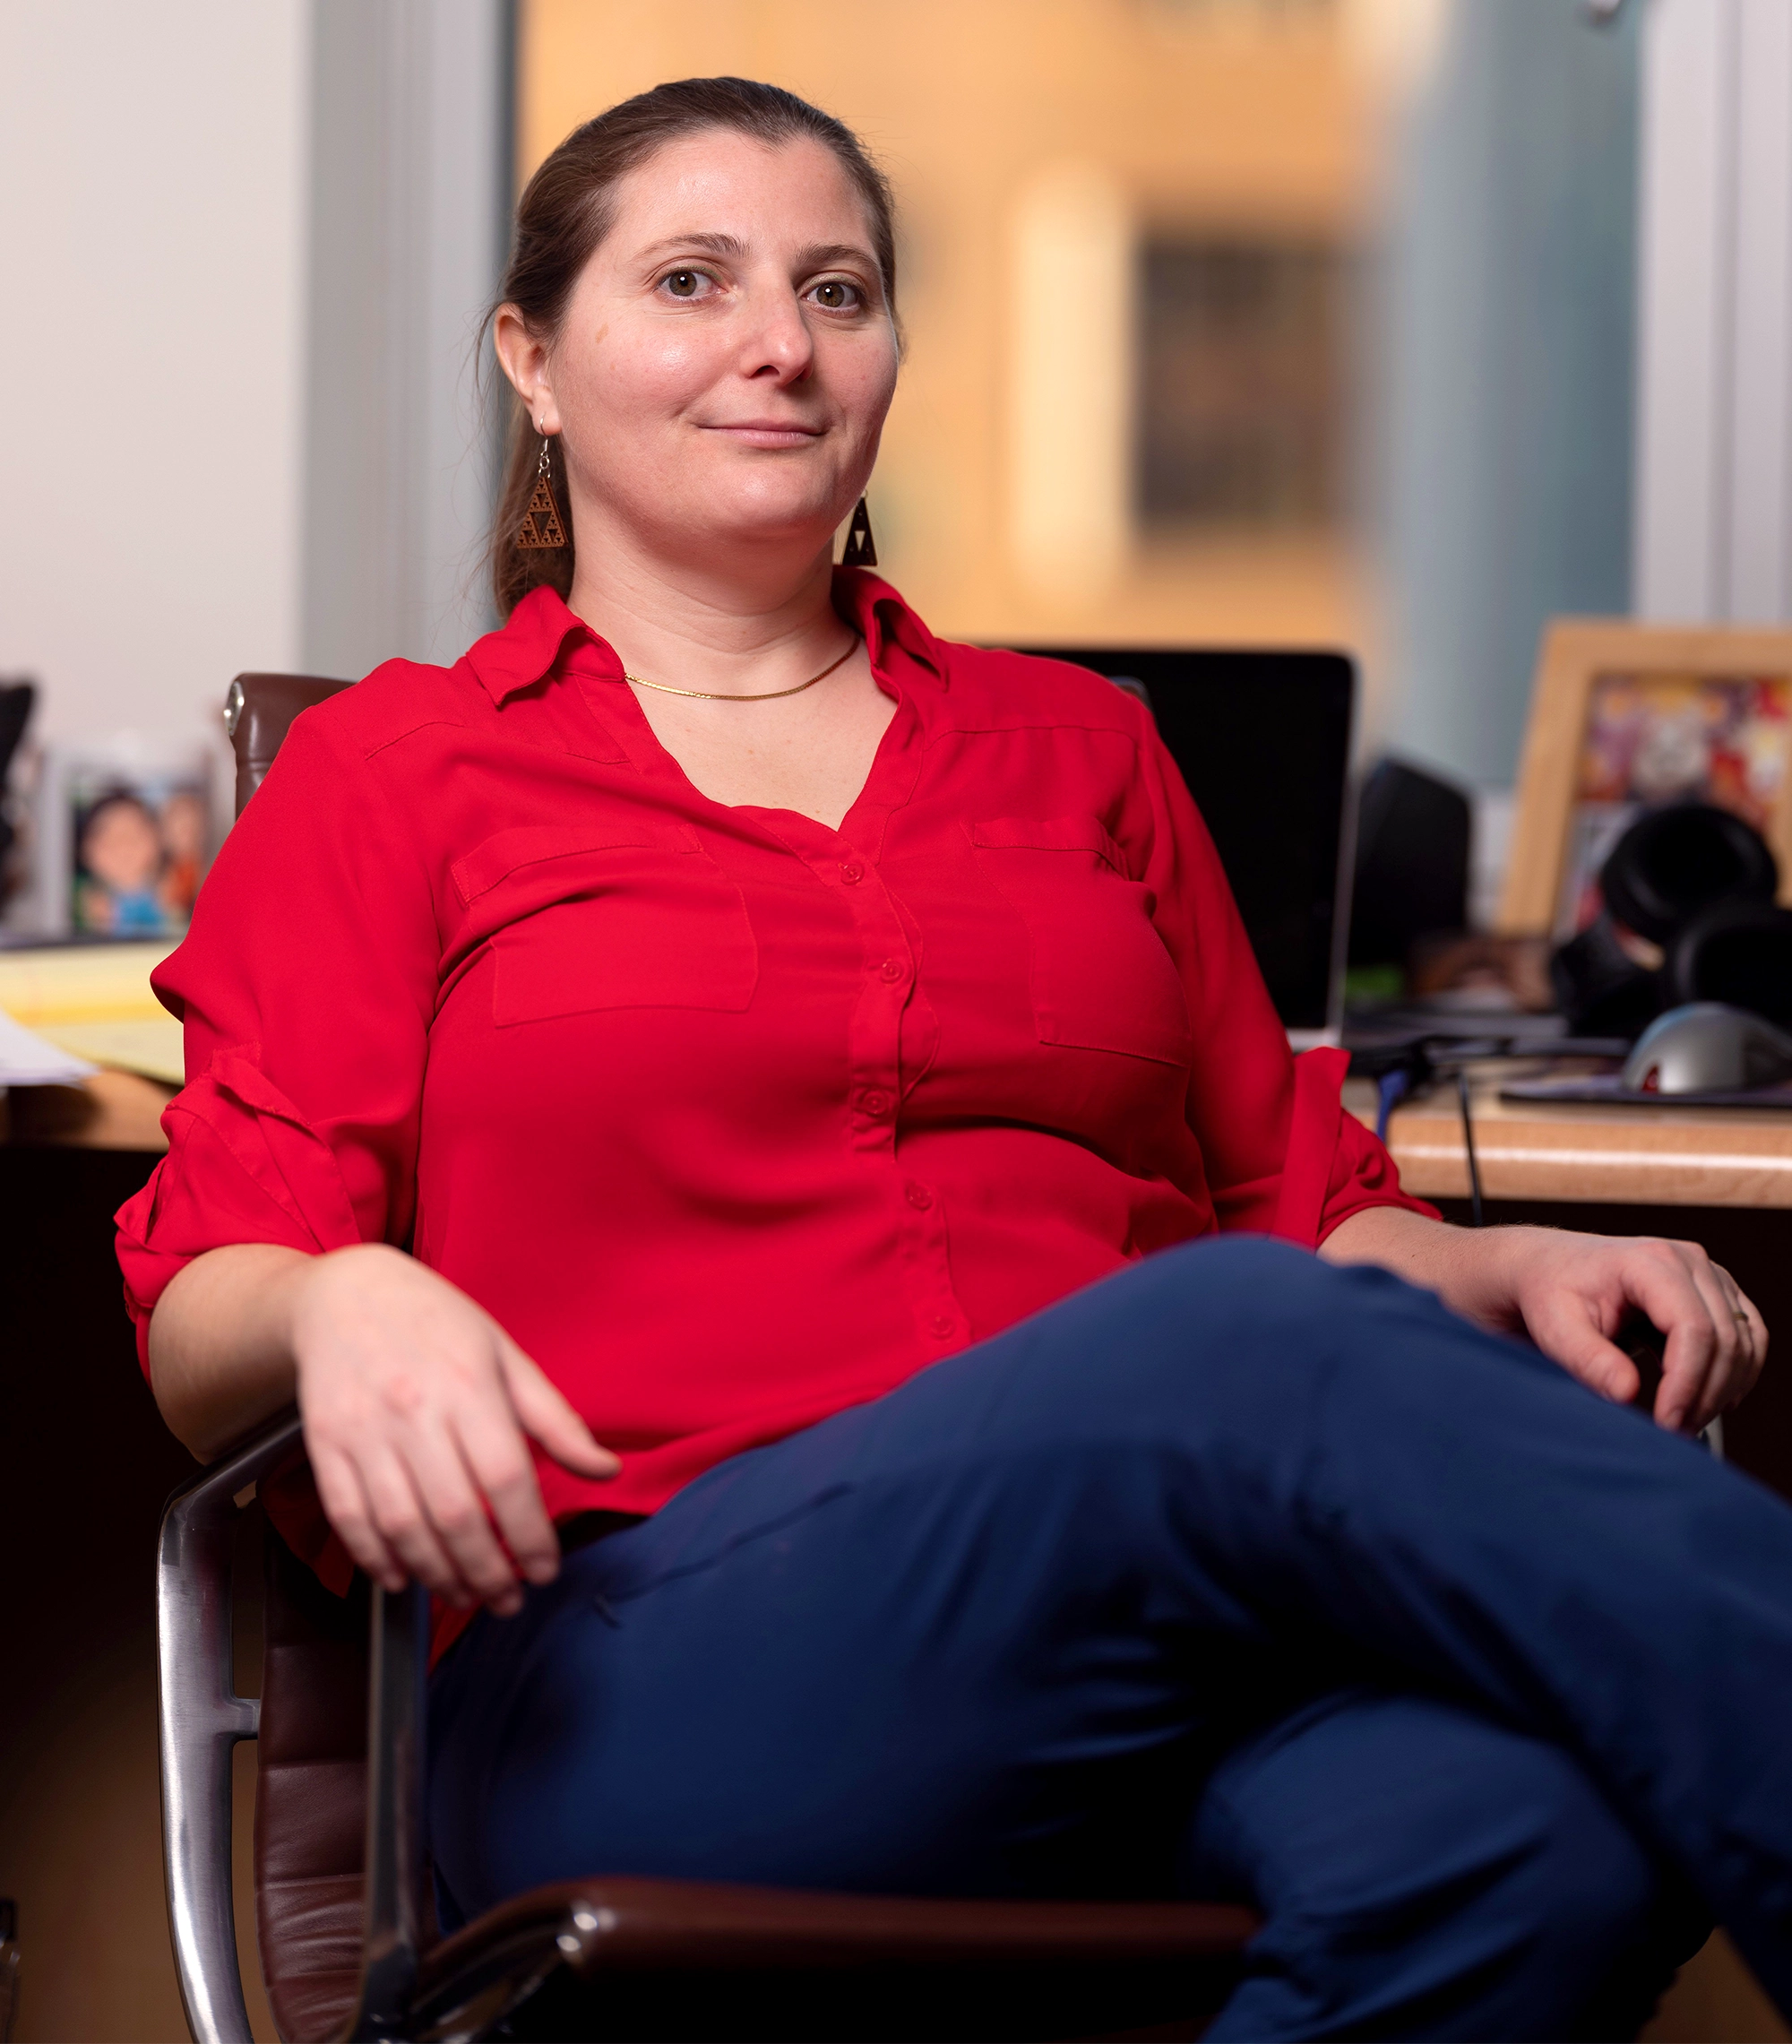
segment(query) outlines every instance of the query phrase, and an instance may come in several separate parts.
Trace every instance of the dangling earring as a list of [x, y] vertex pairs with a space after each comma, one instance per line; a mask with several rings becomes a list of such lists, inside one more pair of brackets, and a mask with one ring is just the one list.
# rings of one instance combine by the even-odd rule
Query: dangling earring
[[841, 557], [841, 566], [875, 567], [878, 559], [866, 499], [862, 495], [852, 514]]
[[548, 439], [541, 436], [534, 488], [515, 539], [519, 548], [531, 550], [556, 549], [565, 547], [566, 538], [551, 486]]

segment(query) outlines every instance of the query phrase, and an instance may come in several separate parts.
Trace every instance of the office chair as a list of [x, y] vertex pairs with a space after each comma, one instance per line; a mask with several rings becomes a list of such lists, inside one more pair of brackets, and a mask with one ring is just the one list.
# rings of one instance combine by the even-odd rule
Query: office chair
[[[288, 1412], [219, 1460], [169, 1500], [160, 1531], [157, 1587], [164, 1849], [172, 1939], [189, 2026], [198, 2044], [245, 2044], [251, 2036], [237, 1960], [231, 1883], [231, 1749], [239, 1739], [258, 1739], [254, 1864], [258, 1938], [264, 1981], [281, 2039], [668, 2038], [1070, 2038], [1152, 2027], [1153, 2036], [1193, 2035], [1229, 1993], [1257, 1919], [1236, 1905], [936, 1899], [795, 1892], [599, 1873], [513, 1899], [447, 1937], [435, 1928], [423, 1824], [429, 1599], [417, 1588], [392, 1596], [361, 1580], [349, 1600], [334, 1598], [271, 1531], [265, 1537], [264, 1652], [260, 1700], [237, 1696], [232, 1677], [231, 1569], [237, 1519], [256, 1485], [302, 1458], [300, 1421]], [[225, 719], [237, 755], [237, 812], [251, 798], [294, 716], [347, 685], [314, 677], [242, 675], [231, 685]]]

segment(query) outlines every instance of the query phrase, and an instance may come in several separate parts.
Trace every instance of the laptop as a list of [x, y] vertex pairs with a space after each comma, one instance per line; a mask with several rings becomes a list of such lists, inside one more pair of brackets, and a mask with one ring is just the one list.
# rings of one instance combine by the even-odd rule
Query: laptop
[[1214, 840], [1274, 1005], [1296, 1049], [1340, 1040], [1349, 892], [1348, 783], [1356, 686], [1355, 662], [1338, 652], [1266, 650], [1194, 650], [1028, 646], [1018, 650], [1081, 664], [1143, 695]]

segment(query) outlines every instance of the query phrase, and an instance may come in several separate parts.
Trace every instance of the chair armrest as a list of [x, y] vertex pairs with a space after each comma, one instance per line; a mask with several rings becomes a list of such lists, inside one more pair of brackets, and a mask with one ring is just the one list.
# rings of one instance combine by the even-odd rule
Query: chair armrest
[[[164, 1509], [158, 1555], [159, 1724], [163, 1796], [164, 1859], [172, 1943], [185, 2008], [195, 2044], [252, 2044], [237, 1961], [231, 1876], [231, 1752], [237, 1742], [257, 1736], [259, 1703], [233, 1691], [230, 1573], [237, 1499], [302, 1445], [302, 1422], [289, 1408], [231, 1449], [173, 1495]], [[383, 2037], [404, 2021], [416, 1984], [422, 1941], [424, 1863], [423, 1822], [429, 1614], [428, 1593], [415, 1586], [390, 1597], [375, 1587], [372, 1598], [365, 1930], [361, 1985], [349, 2037]]]
[[981, 2036], [989, 2020], [1002, 2037], [1109, 2035], [1116, 2014], [1155, 2022], [1212, 2013], [1236, 1982], [1245, 1948], [1262, 1925], [1253, 1911], [1232, 1904], [921, 1898], [793, 1891], [616, 1876], [553, 1884], [506, 1902], [434, 1947], [422, 1965], [409, 2034], [456, 2033], [474, 2010], [489, 2022], [515, 2008], [564, 1967], [544, 2022], [522, 2020], [521, 2035], [857, 2036], [854, 2010], [877, 2037]]
[[291, 1410], [276, 1417], [172, 1495], [162, 1516], [157, 1557], [158, 1695], [165, 1874], [172, 1943], [188, 2025], [197, 2044], [250, 2044], [251, 2032], [237, 1964], [231, 1878], [231, 1751], [237, 1742], [256, 1736], [259, 1704], [235, 1694], [232, 1672], [230, 1565], [237, 1496], [289, 1453], [301, 1438], [301, 1420]]
[[429, 1593], [416, 1583], [393, 1594], [375, 1584], [371, 1597], [366, 1844], [364, 1851], [364, 1923], [361, 1975], [356, 2010], [344, 2034], [351, 2043], [414, 2034], [409, 2025], [424, 1945], [428, 1872], [425, 1838], [426, 1692], [431, 1634]]

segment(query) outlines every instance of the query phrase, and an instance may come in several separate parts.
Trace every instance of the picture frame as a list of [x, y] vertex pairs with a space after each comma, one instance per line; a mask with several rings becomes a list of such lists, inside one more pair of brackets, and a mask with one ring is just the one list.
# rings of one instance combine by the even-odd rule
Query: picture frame
[[1546, 935], [1559, 943], [1584, 926], [1597, 908], [1597, 875], [1614, 841], [1644, 807], [1675, 800], [1708, 799], [1742, 814], [1762, 832], [1779, 864], [1779, 901], [1792, 906], [1792, 630], [1718, 626], [1664, 626], [1618, 619], [1568, 617], [1550, 621], [1541, 641], [1519, 776], [1512, 845], [1496, 925], [1500, 935]]
[[139, 742], [46, 748], [39, 761], [30, 806], [30, 850], [32, 881], [25, 908], [31, 934], [41, 938], [101, 942], [177, 938], [183, 934], [214, 848], [211, 756], [200, 749], [151, 751]]

